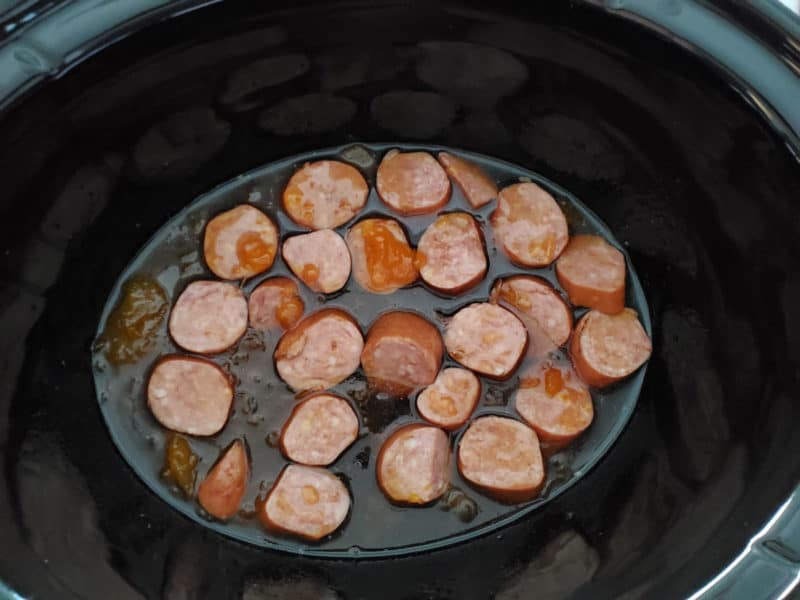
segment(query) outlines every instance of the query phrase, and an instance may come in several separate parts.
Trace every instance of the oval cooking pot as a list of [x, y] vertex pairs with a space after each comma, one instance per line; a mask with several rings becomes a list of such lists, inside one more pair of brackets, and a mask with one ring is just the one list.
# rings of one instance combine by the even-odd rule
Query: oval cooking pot
[[[771, 598], [787, 594], [798, 579], [800, 541], [796, 485], [800, 475], [797, 390], [800, 361], [800, 212], [800, 144], [800, 27], [794, 17], [770, 1], [617, 0], [552, 3], [542, 6], [456, 2], [228, 3], [77, 0], [73, 2], [22, 2], [2, 14], [0, 57], [0, 176], [0, 271], [0, 448], [4, 480], [0, 490], [0, 574], [8, 594], [42, 597], [354, 598], [685, 597]], [[287, 156], [358, 141], [370, 143], [393, 141], [458, 147], [528, 167], [580, 197], [623, 242], [637, 270], [652, 313], [654, 350], [635, 413], [615, 445], [585, 477], [558, 498], [500, 531], [449, 548], [398, 558], [338, 561], [272, 552], [224, 538], [183, 517], [149, 491], [116, 451], [101, 418], [92, 387], [90, 344], [108, 292], [130, 259], [158, 228], [197, 196], [237, 175]], [[329, 109], [331, 96], [347, 98], [357, 109], [346, 116]], [[496, 57], [510, 55], [525, 65], [525, 74], [506, 70]], [[374, 100], [389, 94], [401, 99], [387, 112]], [[282, 111], [279, 119], [257, 118], [269, 108]], [[444, 52], [444, 65], [428, 59]], [[251, 67], [269, 58], [269, 69]]]

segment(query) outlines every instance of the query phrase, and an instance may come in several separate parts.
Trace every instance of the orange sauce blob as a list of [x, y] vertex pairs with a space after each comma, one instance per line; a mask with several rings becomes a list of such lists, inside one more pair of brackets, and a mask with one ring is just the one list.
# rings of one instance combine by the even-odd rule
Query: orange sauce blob
[[259, 234], [251, 231], [243, 234], [238, 238], [236, 246], [237, 257], [241, 267], [259, 271], [267, 269], [272, 263], [276, 249], [263, 241]]
[[275, 310], [275, 317], [282, 328], [287, 330], [294, 326], [299, 321], [303, 314], [304, 310], [304, 304], [301, 298], [293, 294], [283, 295], [282, 301]]
[[544, 380], [545, 378], [545, 390], [548, 396], [554, 396], [560, 392], [564, 387], [564, 383], [561, 370], [554, 368], [550, 368], [545, 373]]
[[389, 228], [383, 222], [371, 222], [364, 225], [362, 234], [364, 241], [366, 262], [371, 285], [376, 291], [381, 291], [405, 286], [415, 281], [418, 275], [418, 260], [424, 260], [424, 255], [416, 253], [405, 241], [397, 239]]

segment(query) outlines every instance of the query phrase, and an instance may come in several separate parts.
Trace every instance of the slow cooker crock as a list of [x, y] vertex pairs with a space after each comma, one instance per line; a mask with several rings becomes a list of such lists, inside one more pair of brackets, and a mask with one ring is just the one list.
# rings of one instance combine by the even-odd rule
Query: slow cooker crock
[[[788, 596], [800, 577], [800, 444], [796, 395], [800, 362], [800, 211], [800, 25], [795, 16], [771, 1], [586, 0], [532, 6], [459, 2], [338, 2], [250, 3], [75, 0], [71, 2], [22, 2], [4, 10], [0, 35], [0, 174], [0, 273], [0, 456], [2, 460], [0, 577], [5, 595], [25, 597], [371, 598], [678, 597], [773, 598]], [[610, 226], [632, 256], [651, 306], [655, 349], [634, 417], [604, 459], [559, 499], [500, 531], [463, 544], [399, 558], [334, 560], [268, 551], [226, 539], [181, 516], [151, 493], [118, 455], [103, 424], [92, 389], [90, 344], [108, 291], [133, 255], [158, 228], [196, 196], [241, 173], [291, 154], [356, 142], [417, 142], [461, 147], [529, 167], [576, 194]], [[285, 101], [319, 93], [350, 98], [358, 107], [353, 119], [338, 121], [319, 107], [288, 114], [281, 129], [265, 127], [258, 114]], [[373, 99], [390, 91], [436, 94], [456, 108], [446, 114], [409, 102], [388, 113], [374, 110]], [[302, 55], [308, 68], [289, 78], [251, 70], [259, 58]], [[488, 47], [510, 54], [527, 66], [524, 82], [480, 61]], [[419, 64], [431, 41], [454, 55], [447, 69], [421, 74]], [[255, 83], [242, 92], [230, 83], [242, 69]]]

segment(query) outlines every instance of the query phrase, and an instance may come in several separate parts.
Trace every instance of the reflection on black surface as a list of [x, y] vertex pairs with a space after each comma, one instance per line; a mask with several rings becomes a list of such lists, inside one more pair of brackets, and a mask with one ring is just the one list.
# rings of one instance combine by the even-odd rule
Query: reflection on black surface
[[[0, 446], [5, 484], [0, 485], [0, 576], [24, 592], [49, 597], [125, 597], [368, 598], [514, 598], [569, 595], [590, 598], [684, 597], [734, 555], [799, 478], [796, 391], [800, 361], [798, 257], [800, 176], [782, 141], [773, 136], [726, 83], [676, 50], [586, 8], [556, 3], [541, 8], [534, 23], [444, 12], [434, 4], [329, 10], [317, 18], [248, 14], [240, 21], [229, 2], [121, 42], [119, 48], [71, 71], [0, 124], [9, 149], [0, 165], [4, 183], [0, 222]], [[455, 144], [530, 166], [574, 191], [611, 226], [633, 255], [653, 310], [655, 351], [637, 412], [628, 429], [602, 463], [561, 499], [524, 521], [467, 545], [402, 560], [329, 562], [272, 554], [204, 533], [154, 498], [125, 466], [100, 422], [88, 368], [89, 345], [106, 290], [149, 235], [197, 194], [233, 176], [282, 156], [350, 140], [378, 141], [389, 136]], [[276, 80], [272, 71], [247, 72], [256, 62], [299, 53], [310, 60]]]
[[519, 575], [509, 580], [508, 584], [494, 597], [498, 600], [525, 600], [535, 595], [536, 600], [555, 600], [569, 596], [590, 580], [599, 567], [600, 561], [597, 551], [589, 545], [579, 533], [571, 530], [560, 534], [542, 548], [535, 559], [530, 562]]
[[394, 90], [374, 98], [370, 107], [372, 117], [379, 126], [398, 137], [416, 140], [425, 140], [433, 138], [448, 126], [455, 116], [455, 105], [448, 97], [429, 92], [417, 92], [409, 90]]
[[695, 311], [687, 309], [683, 310], [668, 309], [663, 316], [662, 327], [666, 334], [660, 349], [676, 401], [674, 417], [677, 421], [677, 438], [671, 450], [674, 471], [682, 477], [690, 481], [704, 481], [711, 476], [727, 449], [730, 438], [729, 426], [724, 406], [724, 394], [721, 381], [711, 362], [712, 346], [708, 331]]
[[416, 73], [419, 79], [439, 91], [447, 95], [463, 106], [471, 108], [491, 108], [502, 98], [510, 95], [525, 83], [528, 77], [528, 70], [525, 64], [510, 54], [487, 45], [483, 45], [459, 42], [433, 41], [423, 43], [418, 46], [419, 55], [416, 62]]
[[99, 526], [96, 506], [78, 471], [67, 460], [52, 440], [34, 434], [23, 443], [16, 473], [21, 522], [28, 534], [28, 543], [60, 583], [77, 595], [87, 597], [99, 595], [123, 599], [140, 597], [109, 563], [110, 553], [105, 537]]
[[260, 105], [264, 102], [259, 97], [259, 93], [270, 87], [276, 86], [301, 76], [307, 72], [310, 66], [309, 59], [303, 54], [295, 53], [272, 57], [262, 58], [239, 68], [232, 73], [219, 99], [221, 103], [235, 110], [246, 110]]
[[146, 131], [133, 148], [133, 160], [139, 175], [147, 182], [164, 182], [183, 178], [192, 174], [215, 155], [225, 144], [230, 133], [230, 125], [225, 121], [217, 117], [212, 109], [199, 107], [188, 109], [171, 115]]
[[253, 580], [246, 581], [241, 596], [242, 600], [336, 600], [341, 597], [333, 590], [321, 583], [313, 580], [289, 581], [266, 581]]
[[259, 115], [258, 122], [260, 128], [267, 132], [282, 136], [299, 135], [307, 136], [334, 131], [351, 120], [356, 115], [356, 104], [350, 99], [325, 93], [316, 93], [287, 98], [268, 108]]

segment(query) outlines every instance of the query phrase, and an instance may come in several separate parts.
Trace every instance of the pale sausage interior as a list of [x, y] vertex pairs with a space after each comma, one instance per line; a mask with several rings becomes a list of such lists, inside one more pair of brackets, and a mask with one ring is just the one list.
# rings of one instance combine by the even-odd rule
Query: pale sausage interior
[[[406, 545], [452, 534], [547, 498], [554, 489], [549, 462], [555, 453], [581, 452], [597, 420], [608, 420], [596, 398], [625, 389], [652, 352], [642, 305], [628, 287], [638, 282], [614, 237], [573, 217], [581, 209], [542, 184], [526, 180], [453, 152], [385, 148], [373, 152], [373, 166], [348, 164], [340, 155], [325, 155], [281, 167], [249, 211], [240, 198], [211, 196], [198, 210], [211, 232], [186, 241], [188, 250], [176, 264], [155, 237], [139, 259], [181, 275], [145, 280], [172, 301], [166, 312], [147, 314], [147, 294], [134, 295], [132, 282], [106, 318], [105, 328], [129, 334], [135, 350], [99, 350], [99, 358], [138, 357], [111, 366], [103, 376], [140, 380], [143, 412], [134, 414], [154, 433], [155, 476], [162, 490], [181, 489], [224, 527], [257, 531], [259, 536], [326, 546], [386, 547], [388, 531], [396, 531]], [[467, 508], [451, 509], [448, 498], [458, 496]], [[567, 247], [559, 278], [553, 266]], [[182, 443], [165, 446], [167, 435], [180, 436]], [[122, 328], [122, 306], [134, 316]], [[243, 460], [244, 439], [250, 452]]]

